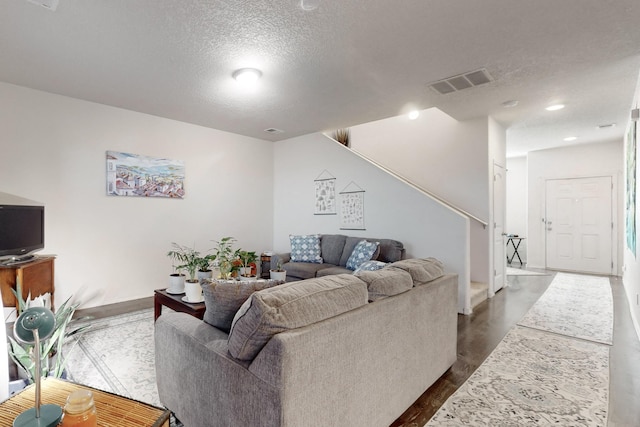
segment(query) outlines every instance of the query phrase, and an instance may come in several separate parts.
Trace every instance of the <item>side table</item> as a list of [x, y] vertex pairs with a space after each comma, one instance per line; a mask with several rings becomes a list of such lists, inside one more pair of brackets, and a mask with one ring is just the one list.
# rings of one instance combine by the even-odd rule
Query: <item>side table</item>
[[[68, 381], [52, 378], [44, 378], [41, 384], [41, 399], [44, 404], [55, 404], [63, 407], [69, 394], [74, 390], [85, 389], [92, 391], [98, 416], [97, 425], [101, 427], [169, 427], [170, 410], [156, 407], [142, 402]], [[31, 385], [0, 403], [0, 426], [11, 426], [15, 418], [23, 411], [35, 406], [35, 385]]]
[[507, 253], [507, 262], [510, 266], [512, 263], [514, 258], [517, 257], [520, 264], [523, 265], [523, 263], [518, 253], [518, 249], [521, 243], [525, 238], [523, 237], [514, 236], [508, 235], [507, 237], [506, 248], [508, 249], [509, 244], [510, 242], [514, 250], [514, 252], [511, 257], [510, 259]]
[[154, 291], [154, 322], [161, 314], [163, 305], [177, 312], [183, 312], [198, 318], [199, 319], [203, 319], [205, 310], [206, 308], [204, 302], [196, 303], [188, 303], [182, 300], [185, 294], [171, 294], [166, 291], [166, 288], [162, 289], [158, 289]]

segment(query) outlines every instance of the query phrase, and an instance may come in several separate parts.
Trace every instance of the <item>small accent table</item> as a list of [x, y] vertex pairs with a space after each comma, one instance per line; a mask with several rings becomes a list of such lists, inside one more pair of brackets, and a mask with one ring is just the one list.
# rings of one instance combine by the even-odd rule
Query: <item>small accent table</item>
[[188, 303], [182, 300], [185, 295], [184, 293], [180, 294], [171, 294], [166, 291], [166, 288], [162, 289], [158, 289], [154, 291], [154, 322], [161, 314], [163, 305], [177, 312], [183, 312], [198, 318], [199, 319], [203, 319], [205, 310], [205, 306], [204, 302], [196, 303]]
[[[97, 415], [97, 426], [102, 427], [169, 427], [170, 411], [135, 400], [68, 381], [52, 378], [44, 378], [41, 384], [41, 399], [44, 404], [54, 404], [64, 407], [68, 395], [73, 391], [80, 389], [90, 390], [93, 394]], [[0, 426], [11, 426], [15, 418], [25, 410], [35, 406], [35, 385], [31, 385], [0, 403]]]
[[520, 264], [523, 265], [523, 263], [518, 253], [518, 249], [521, 243], [525, 238], [524, 237], [512, 236], [507, 236], [507, 240], [506, 244], [507, 250], [510, 242], [514, 250], [514, 252], [511, 257], [510, 259], [507, 253], [507, 263], [510, 265], [513, 261], [514, 257], [517, 257]]

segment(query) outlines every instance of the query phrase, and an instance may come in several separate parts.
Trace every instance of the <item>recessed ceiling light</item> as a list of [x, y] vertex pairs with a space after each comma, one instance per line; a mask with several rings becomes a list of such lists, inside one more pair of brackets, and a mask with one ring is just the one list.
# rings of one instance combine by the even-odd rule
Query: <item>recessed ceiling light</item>
[[510, 108], [514, 107], [518, 105], [519, 101], [515, 100], [509, 100], [502, 103], [502, 106], [506, 108]]
[[410, 120], [414, 120], [418, 118], [419, 116], [419, 112], [420, 111], [414, 110], [408, 114], [408, 117]]
[[578, 137], [574, 136], [568, 136], [570, 137], [565, 137], [563, 140], [567, 142], [569, 142], [577, 140]]
[[556, 111], [565, 108], [565, 105], [563, 104], [556, 104], [546, 107], [547, 112], [548, 111]]
[[235, 71], [232, 76], [239, 83], [243, 85], [252, 85], [256, 83], [260, 78], [262, 76], [262, 72], [260, 70], [252, 68], [244, 68]]
[[603, 124], [596, 127], [599, 129], [605, 129], [615, 127], [616, 125], [615, 123], [612, 123], [608, 124]]

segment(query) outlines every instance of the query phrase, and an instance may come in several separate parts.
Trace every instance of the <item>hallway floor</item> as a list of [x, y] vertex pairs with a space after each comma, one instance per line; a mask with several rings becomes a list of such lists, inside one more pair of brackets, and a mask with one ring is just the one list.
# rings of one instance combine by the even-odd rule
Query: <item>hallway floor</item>
[[[447, 399], [482, 363], [495, 348], [507, 333], [527, 312], [545, 291], [555, 276], [555, 272], [547, 271], [548, 275], [528, 276], [508, 276], [509, 286], [499, 291], [494, 297], [479, 304], [470, 316], [458, 315], [458, 361], [400, 417], [391, 426], [396, 427], [416, 427], [423, 426]], [[614, 304], [614, 343], [610, 350], [610, 385], [608, 427], [627, 427], [640, 425], [640, 406], [636, 404], [640, 399], [640, 344], [634, 328], [621, 279], [612, 276], [610, 280]]]

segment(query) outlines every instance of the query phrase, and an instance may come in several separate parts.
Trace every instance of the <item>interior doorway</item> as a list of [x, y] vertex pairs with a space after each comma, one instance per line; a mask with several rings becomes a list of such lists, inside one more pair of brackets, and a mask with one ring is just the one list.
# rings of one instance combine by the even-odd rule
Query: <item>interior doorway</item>
[[506, 206], [505, 204], [506, 196], [506, 190], [505, 169], [504, 167], [494, 163], [493, 168], [493, 263], [493, 289], [490, 290], [490, 296], [492, 296], [505, 285], [506, 279], [506, 267], [505, 244], [504, 238], [505, 232], [505, 224], [504, 226]]
[[611, 275], [613, 270], [612, 245], [613, 232], [612, 211], [612, 177], [597, 177], [566, 179], [551, 179], [546, 181], [545, 227], [546, 231], [546, 267], [551, 269]]

